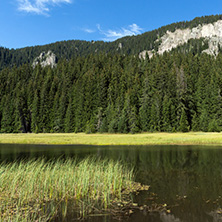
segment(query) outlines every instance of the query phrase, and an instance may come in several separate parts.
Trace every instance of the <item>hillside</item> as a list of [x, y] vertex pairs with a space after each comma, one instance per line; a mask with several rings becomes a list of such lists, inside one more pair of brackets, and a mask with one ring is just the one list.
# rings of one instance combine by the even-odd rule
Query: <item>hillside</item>
[[[146, 32], [140, 35], [134, 36], [130, 36], [119, 39], [113, 42], [94, 41], [88, 42], [90, 41], [73, 40], [58, 42], [46, 45], [29, 47], [18, 49], [9, 49], [2, 47], [0, 49], [0, 69], [7, 67], [11, 67], [14, 65], [18, 66], [22, 64], [28, 63], [32, 63], [36, 57], [38, 57], [42, 52], [46, 52], [51, 51], [55, 54], [58, 60], [63, 59], [68, 59], [75, 58], [79, 56], [86, 56], [90, 54], [109, 53], [113, 54], [132, 55], [138, 55], [142, 52], [146, 52], [150, 51], [163, 53], [165, 51], [162, 43], [168, 38], [165, 36], [170, 34], [168, 33], [174, 33], [176, 30], [181, 30], [195, 29], [195, 27], [206, 24], [214, 23], [222, 19], [222, 15], [216, 15], [214, 16], [207, 16], [195, 18], [194, 20], [187, 22], [180, 22], [171, 24], [149, 32]], [[189, 52], [198, 53], [207, 48], [208, 40], [204, 47], [202, 47], [203, 43], [203, 39], [199, 41], [192, 41], [192, 38], [190, 38], [186, 41], [182, 41], [178, 40], [181, 44], [177, 44], [176, 47], [182, 44], [184, 43], [186, 48], [189, 48]], [[170, 49], [175, 47], [171, 47], [172, 43], [175, 46], [175, 42], [171, 39], [171, 45], [167, 47], [166, 52]], [[194, 47], [198, 44], [198, 50]], [[180, 32], [183, 37], [183, 33]], [[187, 42], [189, 46], [187, 47]], [[188, 40], [191, 40], [189, 43]]]
[[[15, 50], [1, 49], [2, 70], [0, 72], [0, 133], [32, 132], [36, 133], [75, 132], [82, 132], [93, 133], [98, 132], [121, 133], [133, 133], [151, 131], [172, 132], [183, 131], [222, 131], [222, 54], [218, 45], [217, 57], [202, 52], [208, 50], [210, 43], [209, 36], [199, 35], [200, 38], [188, 38], [196, 30], [205, 30], [205, 26], [213, 28], [217, 33], [220, 29], [215, 29], [216, 25], [221, 23], [221, 16], [212, 16], [194, 19], [190, 22], [176, 23], [138, 36], [126, 37], [110, 43], [104, 42], [66, 41], [43, 46], [32, 47]], [[163, 45], [165, 40], [174, 38], [184, 32], [188, 33], [178, 46], [166, 48], [166, 52], [158, 53]], [[155, 55], [148, 59], [140, 59], [138, 55], [143, 49], [156, 50]], [[57, 65], [50, 65], [50, 60], [57, 61]], [[39, 65], [38, 61], [43, 63], [48, 65]], [[46, 58], [44, 62], [39, 60]], [[217, 37], [214, 32], [213, 38]]]

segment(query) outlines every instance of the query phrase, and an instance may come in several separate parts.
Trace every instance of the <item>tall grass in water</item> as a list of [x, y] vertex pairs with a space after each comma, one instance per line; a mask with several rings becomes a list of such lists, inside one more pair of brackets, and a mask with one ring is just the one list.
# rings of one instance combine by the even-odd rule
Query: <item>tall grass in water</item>
[[[116, 199], [121, 202], [121, 190], [132, 188], [134, 183], [132, 182], [133, 172], [120, 163], [109, 160], [96, 160], [93, 158], [88, 158], [79, 162], [70, 159], [65, 161], [59, 160], [46, 162], [44, 159], [17, 162], [8, 164], [4, 163], [0, 165], [0, 221], [46, 221], [56, 216], [57, 208], [49, 210], [48, 206], [51, 202], [58, 203], [64, 202], [68, 204], [72, 203], [74, 208], [80, 216], [84, 216], [90, 213], [95, 209], [105, 209], [109, 208], [112, 200]], [[64, 211], [66, 215], [66, 207]]]

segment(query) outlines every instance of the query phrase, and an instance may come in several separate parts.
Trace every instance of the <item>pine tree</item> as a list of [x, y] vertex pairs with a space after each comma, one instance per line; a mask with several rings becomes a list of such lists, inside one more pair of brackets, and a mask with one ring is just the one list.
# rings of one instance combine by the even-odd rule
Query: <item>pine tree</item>
[[111, 133], [116, 133], [118, 130], [118, 123], [119, 119], [118, 114], [118, 110], [113, 104], [109, 104], [106, 110], [108, 126], [108, 132]]
[[138, 133], [139, 131], [139, 123], [138, 118], [137, 111], [135, 106], [134, 105], [130, 111], [129, 116], [129, 132], [135, 134], [133, 133]]
[[182, 109], [181, 118], [180, 117], [179, 131], [184, 132], [188, 132], [189, 131], [189, 127], [187, 119], [186, 113], [184, 109]]
[[151, 106], [150, 117], [150, 130], [153, 131], [160, 131], [161, 129], [161, 104], [159, 96], [156, 94], [154, 98], [153, 102]]
[[162, 118], [162, 129], [163, 131], [167, 131], [168, 132], [172, 130], [171, 121], [171, 106], [172, 104], [171, 99], [166, 96], [165, 96], [163, 100]]
[[200, 130], [206, 132], [208, 131], [209, 117], [208, 111], [205, 109], [203, 110], [202, 111], [199, 118], [199, 122]]
[[213, 118], [209, 123], [208, 127], [208, 131], [211, 132], [220, 132], [220, 128], [219, 128], [217, 120]]
[[74, 117], [72, 107], [72, 99], [71, 101], [70, 99], [69, 104], [66, 111], [65, 120], [65, 124], [64, 129], [65, 127], [65, 133], [75, 132], [74, 131], [73, 127], [74, 123], [73, 124]]
[[14, 121], [14, 114], [13, 109], [14, 111], [13, 102], [13, 101], [10, 96], [8, 96], [3, 98], [3, 103], [2, 103], [4, 108], [3, 108], [2, 112], [1, 127], [1, 132], [4, 133], [12, 133], [14, 130], [13, 119]]
[[38, 92], [36, 89], [34, 96], [34, 98], [31, 111], [31, 128], [32, 132], [37, 133], [41, 132], [41, 130], [39, 126], [39, 105], [40, 107], [39, 101]]
[[149, 83], [148, 76], [147, 76], [144, 81], [143, 84], [143, 90], [142, 97], [140, 99], [139, 119], [140, 124], [142, 131], [149, 131], [150, 129], [150, 115], [151, 109], [150, 100], [149, 91], [150, 91], [149, 87]]
[[196, 112], [195, 112], [192, 119], [192, 129], [191, 127], [192, 131], [199, 131], [199, 120]]

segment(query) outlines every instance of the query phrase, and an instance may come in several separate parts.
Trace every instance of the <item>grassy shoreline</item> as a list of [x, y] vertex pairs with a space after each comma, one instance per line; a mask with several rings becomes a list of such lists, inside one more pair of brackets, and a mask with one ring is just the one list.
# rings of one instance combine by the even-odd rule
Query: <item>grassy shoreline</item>
[[188, 133], [152, 133], [130, 134], [92, 134], [78, 133], [76, 134], [72, 133], [36, 134], [33, 133], [29, 134], [0, 134], [0, 143], [5, 144], [58, 144], [71, 145], [71, 144], [94, 145], [222, 145], [222, 133], [216, 133], [194, 132], [190, 132]]
[[[47, 162], [43, 159], [33, 160], [26, 162], [22, 161], [8, 164], [2, 163], [0, 167], [0, 221], [47, 221], [60, 215], [65, 217], [67, 213], [67, 208], [71, 207], [79, 217], [84, 217], [98, 209], [100, 211], [111, 209], [114, 202], [120, 203], [128, 199], [123, 199], [131, 194], [129, 193], [145, 188], [138, 183], [133, 182], [133, 169], [129, 169], [124, 164], [110, 160], [97, 160], [93, 158], [86, 158], [80, 162], [69, 159], [65, 161], [60, 160]], [[63, 202], [62, 210], [58, 207]]]

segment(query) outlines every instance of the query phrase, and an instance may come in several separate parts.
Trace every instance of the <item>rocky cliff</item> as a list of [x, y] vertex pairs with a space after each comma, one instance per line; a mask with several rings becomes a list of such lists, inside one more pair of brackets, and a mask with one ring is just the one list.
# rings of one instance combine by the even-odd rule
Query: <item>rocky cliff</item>
[[[172, 49], [184, 44], [188, 42], [188, 40], [193, 39], [198, 39], [202, 38], [208, 41], [209, 48], [203, 51], [204, 52], [215, 56], [219, 53], [219, 48], [222, 44], [222, 20], [217, 20], [219, 21], [209, 24], [205, 24], [201, 25], [199, 24], [198, 26], [191, 29], [187, 28], [188, 29], [178, 29], [173, 32], [168, 31], [161, 37], [156, 40], [156, 42], [160, 44], [156, 53], [161, 54], [165, 53], [164, 52], [172, 50]], [[144, 50], [144, 51], [140, 53], [140, 57], [145, 58], [146, 52], [150, 58], [152, 57], [155, 52], [153, 51], [148, 51]]]
[[39, 64], [43, 67], [49, 66], [53, 67], [52, 68], [56, 66], [57, 60], [56, 55], [51, 51], [46, 52], [48, 53], [43, 52], [36, 58], [34, 60], [32, 66], [33, 64], [33, 68], [34, 67]]

